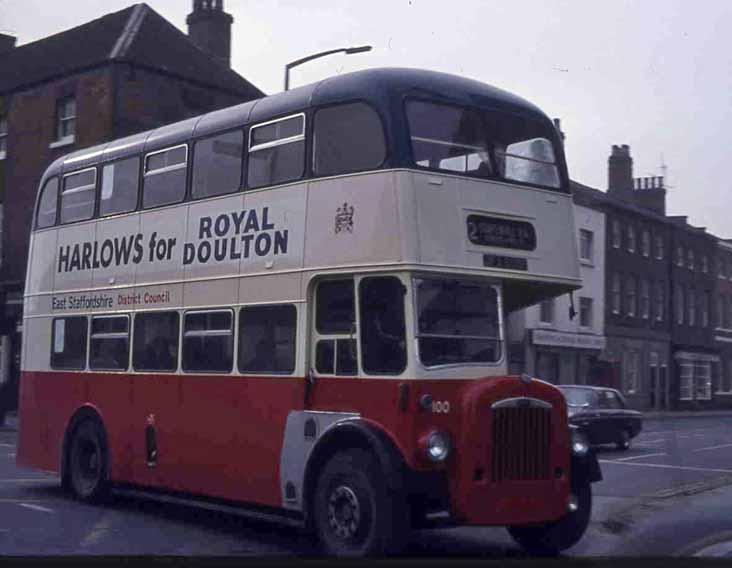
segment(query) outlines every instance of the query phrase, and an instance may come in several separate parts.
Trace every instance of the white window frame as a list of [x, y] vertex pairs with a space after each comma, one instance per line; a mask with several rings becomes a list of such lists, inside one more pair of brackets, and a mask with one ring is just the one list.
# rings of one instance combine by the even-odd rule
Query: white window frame
[[677, 246], [676, 255], [676, 266], [680, 267], [684, 267], [686, 258], [686, 254], [683, 245], [679, 245]]
[[[725, 395], [732, 394], [732, 359], [726, 359], [726, 365], [723, 365], [720, 361], [719, 370], [720, 368], [719, 378], [717, 385], [717, 390], [715, 390], [715, 394], [723, 394]], [[723, 375], [727, 379], [723, 380]], [[724, 388], [726, 381], [726, 389]]]
[[626, 302], [627, 300], [626, 313], [626, 317], [636, 317], [637, 311], [638, 289], [637, 291], [638, 283], [638, 279], [633, 275], [626, 275]]
[[679, 400], [688, 401], [693, 400], [694, 390], [694, 361], [682, 361], [678, 364], [680, 369], [679, 376]]
[[[62, 97], [56, 101], [55, 134], [55, 140], [51, 143], [49, 147], [54, 148], [71, 144], [75, 142], [77, 113], [76, 100], [76, 96]], [[61, 136], [62, 127], [69, 122], [74, 122], [74, 133], [63, 136]], [[62, 109], [64, 111], [66, 104], [72, 100], [74, 104], [74, 110], [72, 114], [66, 116], [62, 115]]]
[[[593, 298], [589, 297], [580, 297], [579, 300], [580, 313], [579, 316], [580, 318], [579, 323], [580, 327], [587, 329], [591, 329], [593, 327], [594, 313], [594, 305]], [[588, 305], [588, 323], [582, 324], [583, 303], [583, 299]]]
[[[538, 320], [541, 325], [554, 325], [556, 316], [556, 311], [555, 298], [550, 298], [552, 299], [545, 300], [539, 303], [538, 310], [539, 308]], [[549, 311], [550, 319], [546, 320], [543, 318], [544, 314], [544, 306], [550, 306]]]
[[[94, 218], [94, 210], [96, 207], [96, 202], [94, 201], [91, 215], [89, 217], [72, 221], [63, 221], [62, 217], [63, 205], [63, 196], [89, 190], [96, 191], [97, 177], [97, 171], [96, 167], [91, 167], [64, 174], [62, 177], [59, 195], [57, 205], [57, 211], [58, 223], [62, 225], [80, 222]], [[94, 175], [93, 183], [67, 190], [65, 188], [67, 178], [88, 172], [88, 171], [92, 171]], [[96, 200], [96, 195], [94, 195], [94, 200]]]
[[[299, 113], [268, 121], [255, 124], [250, 127], [248, 134], [248, 152], [250, 153], [265, 149], [305, 140], [306, 124], [307, 119], [305, 113]], [[254, 131], [258, 128], [290, 120], [297, 117], [302, 117], [302, 133], [298, 135], [288, 137], [252, 146], [252, 140]]]
[[[593, 263], [594, 249], [594, 232], [587, 229], [583, 229], [579, 229], [580, 253], [580, 259], [589, 263]], [[583, 254], [583, 248], [585, 248], [585, 244], [588, 249], [588, 254], [586, 255]]]
[[[189, 155], [188, 145], [184, 143], [159, 150], [153, 151], [145, 154], [143, 162], [143, 177], [148, 177], [159, 174], [186, 168], [188, 163], [188, 153]], [[172, 151], [180, 148], [185, 148], [185, 158], [183, 162], [151, 170], [148, 169], [148, 159], [152, 156]]]
[[692, 271], [696, 270], [695, 269], [695, 257], [694, 250], [690, 247], [687, 251], [687, 268]]

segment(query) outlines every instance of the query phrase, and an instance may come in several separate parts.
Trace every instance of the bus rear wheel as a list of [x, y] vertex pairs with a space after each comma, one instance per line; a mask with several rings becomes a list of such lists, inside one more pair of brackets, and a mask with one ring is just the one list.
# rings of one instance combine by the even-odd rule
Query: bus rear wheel
[[103, 501], [109, 496], [109, 488], [107, 466], [107, 449], [101, 427], [96, 420], [86, 418], [81, 421], [74, 429], [70, 443], [68, 458], [68, 485], [76, 497], [82, 501], [98, 503]]
[[554, 556], [576, 544], [583, 536], [589, 524], [592, 506], [592, 493], [590, 483], [586, 482], [580, 486], [572, 489], [571, 502], [572, 509], [563, 517], [556, 521], [540, 525], [508, 527], [508, 531], [515, 541], [525, 550], [531, 554], [543, 556]]
[[408, 518], [402, 499], [390, 493], [379, 464], [373, 455], [363, 450], [352, 450], [336, 454], [322, 469], [317, 481], [313, 502], [314, 527], [324, 551], [329, 555], [345, 557], [375, 556], [399, 552], [403, 546], [407, 532]]

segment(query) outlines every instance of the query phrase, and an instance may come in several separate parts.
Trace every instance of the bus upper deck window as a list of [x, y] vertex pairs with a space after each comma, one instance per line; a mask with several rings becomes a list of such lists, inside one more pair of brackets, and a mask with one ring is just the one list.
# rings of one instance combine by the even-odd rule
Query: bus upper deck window
[[80, 172], [64, 175], [61, 196], [60, 223], [67, 223], [89, 219], [93, 216], [94, 212], [96, 177], [96, 168], [91, 168]]
[[383, 128], [378, 114], [365, 103], [349, 103], [321, 109], [316, 112], [314, 122], [314, 148], [313, 167], [316, 175], [331, 175], [377, 168], [382, 164], [386, 156], [386, 149]]
[[493, 176], [493, 167], [490, 160], [487, 132], [481, 116], [478, 112], [472, 109], [414, 100], [407, 103], [407, 111], [414, 163], [418, 166], [460, 173], [467, 173], [483, 177]]
[[102, 174], [100, 205], [100, 215], [104, 216], [132, 211], [136, 209], [139, 183], [139, 171], [140, 157], [134, 157], [107, 164], [103, 167]]
[[143, 207], [147, 208], [181, 202], [185, 196], [186, 182], [187, 145], [181, 145], [173, 148], [148, 154], [145, 159], [145, 165], [143, 187]]
[[243, 136], [243, 131], [238, 130], [197, 141], [193, 147], [192, 198], [199, 198], [208, 197], [235, 192], [241, 187], [244, 143]]
[[43, 188], [38, 207], [36, 225], [38, 229], [49, 227], [55, 225], [56, 219], [58, 196], [58, 177], [53, 177], [46, 182]]
[[248, 177], [248, 187], [253, 188], [296, 180], [302, 177], [304, 170], [305, 144], [305, 116], [301, 114], [251, 127], [250, 131]]

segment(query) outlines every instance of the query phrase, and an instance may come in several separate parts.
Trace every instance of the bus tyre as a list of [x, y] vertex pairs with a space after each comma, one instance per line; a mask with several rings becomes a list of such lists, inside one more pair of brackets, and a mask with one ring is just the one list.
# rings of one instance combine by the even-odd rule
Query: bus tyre
[[589, 524], [592, 506], [592, 493], [590, 483], [585, 481], [580, 487], [572, 489], [572, 499], [577, 508], [558, 520], [541, 525], [523, 526], [514, 526], [508, 528], [509, 533], [522, 548], [531, 554], [543, 556], [553, 556], [575, 545], [583, 536]]
[[97, 421], [92, 419], [84, 419], [75, 427], [70, 444], [68, 459], [68, 484], [74, 495], [80, 500], [92, 503], [103, 502], [109, 495], [107, 460], [108, 451], [101, 428]]
[[373, 455], [363, 450], [352, 450], [335, 454], [322, 469], [317, 480], [313, 503], [314, 528], [321, 545], [327, 554], [342, 557], [375, 556], [399, 552], [404, 544], [408, 529], [408, 515], [404, 500], [390, 492], [380, 465]]

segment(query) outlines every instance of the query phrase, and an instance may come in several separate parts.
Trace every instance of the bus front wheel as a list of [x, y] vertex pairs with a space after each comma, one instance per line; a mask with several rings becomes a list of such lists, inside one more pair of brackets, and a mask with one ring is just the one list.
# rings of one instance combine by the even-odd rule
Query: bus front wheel
[[573, 546], [582, 538], [589, 524], [592, 506], [592, 493], [589, 481], [572, 489], [571, 502], [572, 509], [563, 517], [556, 521], [540, 525], [524, 526], [514, 526], [508, 528], [509, 533], [520, 546], [529, 553], [544, 556], [552, 556]]
[[101, 502], [108, 496], [109, 488], [107, 466], [107, 449], [101, 427], [96, 420], [87, 418], [81, 421], [74, 429], [69, 449], [68, 462], [68, 484], [75, 496], [82, 501], [91, 502]]
[[373, 455], [363, 450], [352, 450], [336, 454], [324, 466], [317, 480], [313, 503], [314, 528], [325, 552], [330, 555], [344, 557], [355, 557], [398, 553], [403, 546], [407, 531], [408, 519], [403, 500], [390, 492], [378, 462]]

